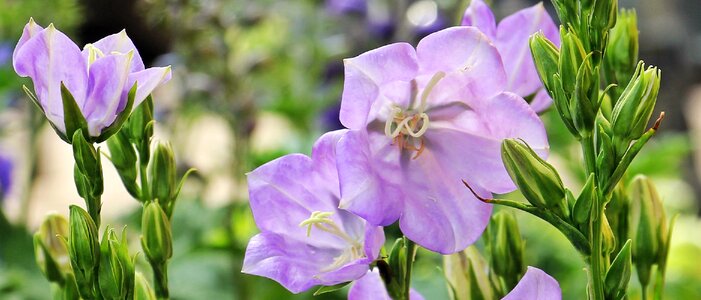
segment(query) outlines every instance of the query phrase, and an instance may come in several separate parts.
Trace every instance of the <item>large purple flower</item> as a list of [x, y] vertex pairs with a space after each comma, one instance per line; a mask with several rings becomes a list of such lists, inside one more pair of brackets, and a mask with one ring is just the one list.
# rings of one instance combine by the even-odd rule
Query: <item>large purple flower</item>
[[490, 197], [490, 192], [503, 193], [513, 191], [515, 187], [501, 162], [500, 145], [502, 138], [521, 137], [542, 155], [546, 154], [548, 147], [546, 134], [542, 122], [521, 97], [506, 91], [506, 76], [499, 54], [488, 38], [475, 28], [462, 26], [450, 28], [431, 34], [420, 41], [416, 49], [405, 43], [391, 44], [346, 60], [345, 80], [340, 117], [342, 124], [352, 130], [338, 142], [338, 166], [341, 191], [341, 207], [361, 216], [371, 224], [385, 226], [399, 220], [400, 229], [409, 238], [427, 249], [446, 254], [463, 250], [480, 236], [489, 221], [492, 208], [465, 191], [460, 179], [467, 179], [481, 196]]
[[381, 227], [367, 225], [364, 220], [346, 211], [338, 209], [339, 199], [339, 187], [336, 166], [336, 144], [346, 129], [325, 134], [315, 143], [311, 158], [300, 154], [291, 154], [267, 163], [248, 174], [250, 202], [255, 221], [261, 232], [249, 241], [244, 261], [243, 272], [270, 278], [277, 281], [293, 293], [298, 293], [316, 285], [333, 285], [358, 279], [368, 272], [369, 266], [378, 256], [384, 241], [384, 234]]
[[490, 38], [500, 53], [508, 77], [507, 90], [517, 94], [522, 97], [535, 96], [531, 101], [531, 105], [534, 110], [539, 112], [549, 107], [552, 101], [543, 87], [534, 64], [529, 47], [529, 39], [531, 35], [540, 31], [552, 42], [559, 47], [560, 43], [558, 28], [545, 9], [542, 3], [521, 10], [505, 18], [497, 25], [491, 9], [481, 0], [472, 0], [470, 5], [465, 12], [462, 22], [463, 26], [476, 26]]
[[117, 120], [124, 111], [128, 102], [128, 94], [133, 85], [137, 85], [132, 107], [136, 107], [159, 85], [169, 80], [171, 75], [170, 67], [154, 68], [145, 69], [144, 64], [134, 45], [124, 31], [106, 37], [92, 44], [87, 44], [81, 52], [75, 43], [51, 24], [47, 28], [43, 28], [30, 19], [13, 53], [13, 64], [18, 75], [32, 78], [38, 103], [48, 119], [63, 138], [71, 139], [66, 129], [61, 91], [61, 83], [70, 92], [87, 123], [86, 129], [91, 137], [98, 137]]

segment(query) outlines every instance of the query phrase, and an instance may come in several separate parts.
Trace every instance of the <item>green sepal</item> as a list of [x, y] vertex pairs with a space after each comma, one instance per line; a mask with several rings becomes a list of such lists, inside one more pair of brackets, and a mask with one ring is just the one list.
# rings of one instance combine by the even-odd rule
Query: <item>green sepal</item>
[[[74, 133], [72, 140], [72, 147], [77, 169], [84, 177], [82, 179], [75, 175], [76, 185], [79, 190], [79, 194], [82, 196], [80, 189], [88, 186], [89, 195], [83, 199], [99, 199], [103, 192], [104, 186], [101, 159], [99, 153], [90, 142], [87, 141], [82, 133], [82, 130], [79, 130]], [[92, 203], [89, 205], [100, 205], [100, 203]], [[88, 185], [82, 186], [81, 180]]]
[[404, 292], [402, 288], [402, 284], [406, 275], [406, 270], [405, 265], [407, 254], [407, 247], [405, 238], [398, 238], [390, 251], [390, 255], [388, 259], [389, 268], [388, 273], [384, 275], [381, 268], [381, 275], [385, 283], [386, 288], [389, 294], [394, 300], [402, 297]]
[[507, 291], [513, 289], [525, 272], [526, 268], [524, 257], [524, 244], [516, 221], [513, 215], [505, 211], [499, 211], [493, 215], [487, 228], [487, 247], [489, 255], [490, 266], [494, 273], [502, 278], [506, 284]]
[[157, 200], [170, 220], [172, 213], [172, 209], [174, 205], [174, 197], [177, 187], [176, 179], [177, 173], [174, 154], [170, 144], [164, 143], [158, 143], [153, 151], [149, 166], [149, 185], [151, 188], [150, 195], [153, 199]]
[[351, 283], [353, 281], [347, 281], [349, 282], [345, 282], [330, 286], [323, 286], [316, 290], [312, 295], [316, 296], [327, 293], [336, 291], [343, 288]]
[[39, 233], [36, 233], [33, 238], [34, 246], [34, 251], [36, 259], [37, 264], [44, 275], [50, 282], [55, 282], [61, 285], [65, 284], [64, 283], [64, 276], [61, 271], [57, 263], [47, 248], [42, 241], [42, 238]]
[[148, 281], [141, 272], [135, 272], [134, 295], [134, 300], [155, 300], [157, 299], [154, 291], [151, 287]]
[[125, 122], [126, 122], [132, 111], [135, 96], [137, 88], [136, 82], [129, 91], [126, 105], [124, 109], [118, 114], [114, 122], [109, 126], [103, 129], [99, 136], [96, 138], [95, 142], [98, 143], [103, 142], [116, 133], [120, 130]]
[[144, 203], [142, 218], [142, 233], [141, 240], [142, 248], [148, 259], [152, 264], [163, 264], [172, 257], [172, 239], [171, 226], [167, 216], [161, 207], [156, 201]]
[[72, 273], [67, 273], [65, 277], [65, 283], [62, 287], [62, 296], [63, 296], [62, 300], [71, 300], [80, 299], [80, 294], [76, 280], [75, 275]]
[[65, 133], [59, 133], [62, 139], [63, 139], [69, 143], [71, 143], [75, 133], [81, 130], [86, 139], [90, 139], [87, 122], [79, 106], [70, 92], [62, 82], [61, 85], [61, 93], [64, 117]]
[[593, 199], [596, 195], [595, 177], [594, 173], [590, 173], [582, 190], [576, 200], [573, 210], [572, 214], [572, 218], [575, 224], [577, 224], [580, 229], [587, 227], [589, 222], [591, 209], [592, 209]]
[[571, 113], [569, 107], [569, 98], [566, 94], [563, 89], [561, 76], [558, 74], [554, 74], [552, 83], [554, 84], [554, 95], [553, 99], [554, 99], [555, 106], [563, 122], [572, 135], [576, 137], [580, 136], [577, 130], [574, 125]]
[[631, 246], [631, 240], [628, 239], [615, 258], [605, 276], [605, 294], [607, 295], [607, 299], [621, 299], [625, 296], [627, 287], [632, 273]]
[[34, 105], [43, 113], [45, 113], [44, 109], [41, 105], [38, 99], [30, 89], [25, 85], [23, 85], [22, 88], [25, 93], [29, 98]]

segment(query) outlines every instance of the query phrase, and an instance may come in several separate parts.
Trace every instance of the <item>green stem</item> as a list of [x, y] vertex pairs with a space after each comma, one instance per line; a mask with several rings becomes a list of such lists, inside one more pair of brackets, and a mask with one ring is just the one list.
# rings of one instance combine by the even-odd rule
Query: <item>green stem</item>
[[592, 208], [597, 210], [593, 213], [597, 214], [596, 218], [592, 220], [590, 234], [591, 243], [590, 268], [590, 282], [592, 289], [592, 299], [596, 300], [600, 300], [604, 299], [603, 278], [604, 271], [603, 273], [602, 237], [601, 233], [602, 223], [601, 218], [603, 217], [600, 209], [596, 208]]
[[161, 264], [157, 263], [150, 263], [153, 271], [154, 281], [154, 287], [157, 299], [169, 299], [168, 279], [167, 270], [167, 261]]
[[139, 175], [141, 183], [141, 187], [140, 188], [141, 193], [140, 197], [142, 202], [146, 202], [151, 200], [150, 193], [150, 187], [147, 178], [147, 172], [148, 158], [139, 157], [140, 162]]
[[596, 155], [594, 146], [593, 135], [589, 134], [583, 136], [580, 141], [584, 157], [585, 163], [585, 174], [590, 174], [596, 170]]

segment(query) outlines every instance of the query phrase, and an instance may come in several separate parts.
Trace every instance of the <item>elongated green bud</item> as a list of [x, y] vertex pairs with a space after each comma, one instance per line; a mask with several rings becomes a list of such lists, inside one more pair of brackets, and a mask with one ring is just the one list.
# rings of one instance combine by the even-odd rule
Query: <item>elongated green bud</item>
[[579, 70], [587, 55], [581, 40], [578, 37], [576, 33], [561, 26], [560, 29], [561, 43], [561, 47], [559, 61], [559, 73], [561, 77], [563, 89], [568, 97], [571, 97], [575, 90], [575, 86], [577, 82], [577, 75]]
[[136, 199], [140, 199], [139, 194], [139, 189], [137, 183], [137, 166], [138, 162], [136, 152], [125, 131], [120, 131], [107, 140], [107, 144], [110, 152], [110, 158], [118, 173], [123, 183], [130, 195]]
[[[617, 24], [611, 29], [604, 59], [603, 64], [604, 73], [608, 82], [620, 85], [629, 82], [632, 74], [634, 73], [638, 60], [638, 54], [639, 50], [637, 18], [635, 10], [626, 10], [624, 9], [619, 12]], [[622, 91], [623, 87], [619, 86], [611, 90], [616, 92], [612, 94], [612, 100], [616, 101], [621, 93], [617, 91]]]
[[68, 250], [66, 243], [61, 239], [69, 237], [69, 226], [68, 222], [63, 216], [54, 213], [47, 216], [34, 236], [34, 245], [36, 262], [42, 272], [49, 281], [58, 283], [63, 285], [65, 274], [72, 272]]
[[559, 18], [562, 24], [570, 24], [574, 25], [579, 24], [579, 10], [577, 6], [578, 3], [576, 1], [568, 0], [551, 0], [557, 12]]
[[134, 300], [157, 300], [156, 296], [147, 279], [143, 275], [141, 272], [136, 272], [135, 276], [134, 295]]
[[490, 265], [496, 274], [503, 278], [507, 285], [507, 290], [513, 289], [525, 272], [526, 268], [524, 261], [524, 244], [516, 221], [513, 215], [504, 211], [500, 211], [492, 216], [488, 229], [488, 244]]
[[573, 221], [581, 228], [588, 226], [589, 221], [591, 213], [592, 205], [596, 196], [595, 178], [594, 173], [590, 173], [583, 188], [576, 201], [573, 209], [572, 216]]
[[634, 237], [632, 246], [634, 262], [638, 271], [638, 276], [642, 285], [646, 286], [649, 282], [651, 266], [657, 262], [660, 254], [661, 244], [666, 242], [666, 220], [660, 197], [659, 196], [652, 181], [646, 177], [641, 175], [634, 178], [631, 188], [631, 215], [630, 222], [632, 233], [630, 235]]
[[649, 67], [644, 70], [644, 65], [641, 61], [637, 67], [636, 72], [616, 103], [612, 113], [612, 127], [616, 138], [628, 142], [640, 138], [645, 131], [648, 122], [654, 109], [656, 102], [660, 84], [660, 71], [655, 67]]
[[569, 218], [569, 212], [565, 197], [565, 191], [561, 180], [556, 170], [541, 158], [527, 145], [514, 139], [505, 139], [502, 143], [501, 151], [502, 153], [502, 159], [511, 178], [527, 200], [534, 206], [549, 210], [558, 215], [564, 218]]
[[153, 199], [157, 200], [168, 217], [170, 218], [175, 201], [177, 188], [176, 165], [173, 151], [169, 144], [159, 143], [154, 150], [150, 164], [149, 169], [151, 192]]
[[474, 245], [460, 252], [449, 255], [443, 256], [443, 260], [444, 272], [449, 288], [451, 299], [458, 300], [477, 300], [496, 299], [497, 296], [490, 283], [490, 279], [487, 272], [482, 271], [488, 268], [487, 262]]
[[165, 213], [156, 201], [145, 203], [143, 210], [142, 217], [142, 234], [141, 239], [142, 247], [147, 258], [153, 263], [164, 264], [172, 255], [172, 236], [170, 223]]
[[592, 56], [587, 56], [578, 68], [572, 98], [570, 102], [570, 109], [574, 125], [581, 137], [587, 136], [592, 132], [599, 107], [599, 91], [598, 87], [599, 83], [599, 68], [592, 68]]
[[539, 76], [550, 96], [554, 99], [555, 95], [552, 91], [554, 90], [553, 75], [559, 72], [558, 62], [559, 60], [559, 50], [551, 41], [546, 38], [542, 32], [538, 32], [529, 39], [529, 43], [531, 51]]
[[113, 229], [108, 226], [103, 237], [100, 247], [101, 249], [101, 261], [98, 272], [99, 280], [99, 286], [102, 296], [107, 299], [130, 299], [134, 292], [134, 265], [133, 260], [129, 255], [125, 232], [122, 233], [122, 239], [118, 238]]
[[69, 237], [68, 242], [71, 264], [74, 271], [81, 296], [84, 298], [90, 299], [94, 297], [93, 285], [94, 271], [98, 267], [100, 260], [100, 249], [97, 229], [90, 215], [83, 209], [74, 205], [70, 205], [69, 230]]
[[606, 299], [622, 299], [622, 296], [625, 295], [628, 284], [629, 283], [632, 271], [631, 254], [631, 240], [628, 239], [612, 263], [605, 277], [605, 292], [607, 296]]

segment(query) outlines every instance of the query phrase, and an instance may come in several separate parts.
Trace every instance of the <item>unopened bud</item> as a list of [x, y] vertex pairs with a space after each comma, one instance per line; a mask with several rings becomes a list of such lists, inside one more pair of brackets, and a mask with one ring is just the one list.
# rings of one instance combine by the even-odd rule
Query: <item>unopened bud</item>
[[562, 82], [562, 86], [568, 97], [571, 97], [575, 90], [575, 86], [577, 81], [577, 75], [581, 66], [587, 55], [581, 40], [578, 37], [576, 33], [571, 30], [567, 30], [563, 25], [560, 29], [561, 43], [561, 47], [559, 61], [559, 72]]
[[141, 239], [142, 247], [148, 259], [153, 263], [164, 264], [172, 255], [172, 239], [170, 223], [165, 213], [156, 201], [145, 203], [143, 210], [142, 217], [142, 234]]
[[577, 25], [579, 16], [578, 11], [579, 11], [577, 2], [569, 0], [552, 0], [553, 5], [557, 12], [558, 16], [560, 20], [562, 25], [568, 24], [573, 25]]
[[443, 264], [445, 277], [449, 286], [449, 291], [451, 295], [451, 299], [458, 300], [483, 299], [496, 299], [496, 294], [491, 285], [489, 276], [484, 270], [488, 269], [487, 262], [474, 245], [473, 245], [462, 251], [449, 255], [444, 256]]
[[173, 151], [170, 144], [158, 143], [153, 153], [150, 163], [149, 169], [151, 193], [152, 198], [158, 201], [161, 206], [168, 217], [171, 216], [173, 206], [175, 201], [177, 188], [176, 165]]
[[594, 180], [594, 173], [590, 173], [583, 188], [576, 201], [572, 213], [572, 218], [575, 223], [581, 228], [588, 228], [588, 224], [590, 219], [591, 213], [592, 205], [596, 196], [596, 188]]
[[125, 232], [122, 232], [122, 239], [118, 238], [113, 229], [108, 226], [103, 237], [100, 247], [101, 251], [101, 260], [98, 272], [99, 280], [99, 286], [102, 296], [107, 299], [130, 299], [129, 295], [133, 295], [134, 281], [134, 266], [132, 258], [128, 255], [128, 249]]
[[563, 184], [556, 170], [541, 158], [527, 145], [514, 139], [505, 139], [502, 143], [501, 151], [504, 164], [511, 178], [527, 200], [535, 206], [549, 210], [558, 215], [564, 218], [569, 218], [569, 212], [565, 197], [565, 192]]
[[602, 233], [603, 249], [604, 253], [612, 253], [616, 248], [616, 239], [611, 228], [611, 227], [605, 214], [601, 216], [602, 218], [602, 228], [601, 226]]
[[594, 4], [591, 15], [589, 17], [589, 30], [591, 50], [593, 50], [595, 54], [595, 59], [598, 65], [599, 59], [604, 50], [608, 36], [608, 31], [615, 26], [618, 12], [618, 0], [597, 0]]
[[599, 68], [592, 68], [592, 55], [586, 57], [579, 67], [577, 72], [574, 90], [570, 104], [570, 110], [575, 127], [581, 136], [587, 136], [592, 132], [599, 107]]
[[118, 173], [124, 185], [131, 196], [137, 199], [140, 199], [138, 186], [136, 182], [137, 180], [137, 159], [136, 152], [127, 135], [124, 131], [120, 131], [107, 140], [107, 145], [110, 152], [110, 158]]
[[69, 253], [72, 267], [74, 271], [82, 298], [90, 298], [94, 297], [92, 283], [94, 271], [98, 266], [100, 259], [100, 248], [98, 240], [98, 234], [96, 226], [89, 214], [81, 208], [72, 204], [70, 207], [69, 228], [69, 237], [68, 241]]
[[489, 242], [488, 247], [490, 255], [490, 264], [496, 274], [503, 278], [507, 284], [508, 291], [513, 289], [525, 272], [526, 268], [524, 261], [523, 243], [516, 220], [512, 215], [504, 211], [500, 211], [492, 216], [488, 229], [488, 234]]
[[624, 141], [631, 141], [640, 138], [644, 132], [654, 109], [656, 102], [660, 84], [660, 71], [655, 67], [649, 67], [644, 71], [644, 64], [640, 62], [636, 70], [628, 85], [619, 98], [614, 107], [612, 114], [612, 125], [615, 137]]
[[625, 294], [632, 273], [631, 252], [631, 240], [627, 240], [613, 261], [605, 277], [605, 292], [607, 296], [606, 299], [622, 299]]
[[[630, 81], [631, 76], [634, 72], [638, 61], [638, 48], [639, 50], [637, 19], [635, 10], [624, 10], [619, 11], [617, 24], [609, 31], [609, 38], [603, 62], [603, 68], [608, 82], [621, 85]], [[611, 100], [616, 101], [620, 95], [620, 92], [615, 92]], [[613, 91], [620, 91], [624, 88], [620, 86], [613, 89]]]
[[63, 239], [67, 238], [69, 234], [69, 228], [68, 221], [62, 216], [58, 214], [50, 214], [45, 218], [38, 231], [34, 236], [34, 245], [36, 262], [42, 272], [49, 281], [63, 284], [65, 275], [72, 272], [68, 252], [67, 246]]
[[659, 196], [652, 181], [646, 177], [641, 175], [634, 178], [631, 188], [631, 226], [633, 241], [633, 257], [641, 284], [645, 285], [649, 282], [651, 266], [657, 262], [662, 243], [666, 243], [666, 220], [660, 197]]
[[141, 272], [136, 272], [135, 276], [134, 293], [134, 300], [157, 300], [155, 293], [151, 287], [148, 281]]
[[559, 56], [559, 49], [549, 40], [545, 36], [542, 32], [538, 32], [531, 37], [529, 41], [531, 52], [540, 78], [549, 94], [553, 99], [556, 95], [552, 92], [554, 89], [553, 76], [559, 72], [558, 66]]

